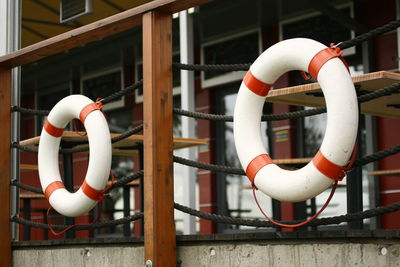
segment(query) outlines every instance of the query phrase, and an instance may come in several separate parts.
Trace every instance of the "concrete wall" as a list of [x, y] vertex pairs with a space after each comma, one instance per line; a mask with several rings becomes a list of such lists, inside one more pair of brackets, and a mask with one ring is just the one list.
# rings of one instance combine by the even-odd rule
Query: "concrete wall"
[[[382, 266], [400, 266], [400, 242], [384, 241], [364, 242], [344, 242], [340, 240], [318, 241], [307, 240], [302, 243], [298, 241], [288, 241], [280, 242], [268, 240], [262, 241], [258, 240], [255, 242], [237, 242], [215, 241], [186, 243], [178, 246], [178, 266], [186, 267], [203, 266], [221, 266], [225, 267], [232, 266], [305, 266], [309, 267], [314, 266], [358, 266], [362, 267], [371, 266], [375, 267]], [[27, 267], [38, 266], [42, 267], [87, 266], [99, 267], [106, 266], [144, 266], [143, 259], [143, 246], [128, 242], [120, 244], [102, 244], [35, 246], [27, 246], [15, 247], [13, 253], [13, 267]]]

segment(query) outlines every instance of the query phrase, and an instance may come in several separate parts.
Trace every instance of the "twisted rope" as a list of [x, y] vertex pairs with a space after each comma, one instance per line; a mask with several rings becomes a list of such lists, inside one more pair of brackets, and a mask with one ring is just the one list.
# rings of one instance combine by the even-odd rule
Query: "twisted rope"
[[[295, 119], [310, 116], [321, 114], [327, 111], [326, 107], [321, 107], [312, 109], [278, 114], [274, 114], [262, 115], [261, 121], [273, 121], [291, 119]], [[210, 114], [199, 112], [195, 112], [174, 108], [174, 113], [181, 115], [198, 119], [217, 121], [233, 122], [233, 116], [225, 115], [214, 114]], [[387, 96], [400, 92], [400, 82], [391, 85], [360, 96], [357, 98], [359, 103], [364, 103], [383, 96]]]
[[[280, 120], [293, 119], [321, 114], [326, 112], [326, 107], [317, 108], [306, 110], [291, 112], [279, 114], [268, 114], [262, 115], [261, 120], [264, 121], [275, 121]], [[217, 121], [233, 122], [233, 116], [229, 115], [211, 114], [204, 113], [200, 112], [195, 112], [184, 110], [178, 108], [174, 108], [173, 110], [175, 114], [194, 118], [199, 119]]]
[[[103, 221], [96, 223], [85, 225], [77, 225], [73, 228], [70, 230], [91, 230], [100, 228], [113, 226], [127, 223], [138, 220], [143, 218], [143, 213], [141, 212], [137, 212], [136, 214], [124, 217], [119, 219], [106, 221]], [[11, 221], [24, 225], [36, 228], [49, 230], [50, 228], [48, 224], [41, 223], [28, 220], [18, 217], [15, 216], [11, 218]], [[51, 227], [55, 230], [63, 230], [70, 226], [71, 225], [52, 225]]]
[[143, 80], [139, 80], [139, 81], [132, 85], [120, 90], [120, 91], [114, 93], [102, 99], [100, 102], [104, 104], [108, 103], [116, 99], [128, 94], [132, 92], [136, 89], [140, 88], [143, 84]]
[[[380, 27], [374, 29], [366, 33], [359, 35], [352, 39], [341, 42], [337, 45], [339, 48], [344, 49], [357, 45], [358, 45], [367, 40], [394, 30], [400, 26], [400, 20], [396, 20]], [[247, 71], [251, 65], [250, 63], [242, 64], [225, 64], [211, 65], [191, 64], [173, 63], [173, 67], [179, 69], [195, 71]]]
[[[233, 167], [231, 166], [211, 164], [209, 163], [199, 162], [183, 158], [178, 156], [174, 156], [173, 161], [180, 164], [188, 166], [211, 171], [236, 175], [246, 175], [242, 168]], [[351, 169], [379, 160], [392, 155], [396, 154], [400, 152], [400, 144], [392, 147], [379, 151], [356, 160]]]
[[[136, 89], [141, 87], [143, 84], [143, 80], [140, 80], [134, 84], [127, 87], [104, 98], [100, 100], [101, 103], [106, 104], [116, 99], [128, 94], [132, 92]], [[44, 110], [32, 109], [16, 106], [12, 106], [11, 109], [12, 112], [20, 112], [22, 113], [35, 115], [42, 116], [46, 116], [48, 115], [50, 111], [48, 110]]]
[[[116, 188], [121, 187], [130, 182], [136, 180], [144, 176], [144, 172], [145, 171], [141, 170], [131, 175], [121, 178], [115, 181], [111, 186], [109, 190], [115, 189]], [[43, 192], [41, 188], [39, 188], [20, 183], [14, 180], [10, 183], [10, 184], [19, 188], [35, 193], [39, 194], [43, 194]]]
[[374, 153], [370, 155], [365, 156], [362, 158], [358, 159], [354, 162], [353, 167], [358, 167], [384, 158], [398, 153], [400, 152], [400, 145], [396, 145], [396, 146], [391, 147], [384, 150], [379, 151]]
[[353, 46], [358, 45], [367, 40], [380, 35], [384, 34], [393, 30], [399, 27], [400, 25], [400, 20], [396, 20], [391, 22], [380, 27], [374, 29], [366, 33], [356, 36], [356, 37], [346, 41], [340, 42], [337, 46], [341, 48], [341, 49], [345, 49]]
[[144, 176], [144, 172], [145, 171], [141, 170], [131, 175], [127, 176], [123, 178], [121, 178], [114, 182], [110, 188], [110, 190], [115, 189], [113, 188], [121, 187], [130, 182], [138, 179]]
[[178, 69], [196, 71], [247, 71], [251, 65], [251, 63], [241, 64], [211, 64], [207, 65], [195, 64], [186, 64], [174, 62], [172, 66]]
[[216, 172], [231, 174], [238, 175], [245, 175], [245, 171], [244, 173], [243, 169], [229, 166], [211, 164], [209, 163], [199, 162], [187, 159], [177, 156], [173, 156], [173, 161], [180, 164], [188, 166], [197, 168], [211, 171]]
[[[392, 204], [371, 209], [359, 212], [346, 214], [344, 215], [315, 219], [306, 225], [309, 226], [313, 226], [334, 224], [338, 224], [344, 222], [358, 221], [360, 220], [378, 216], [400, 210], [400, 201]], [[219, 223], [248, 226], [261, 227], [279, 227], [266, 220], [237, 218], [216, 214], [208, 213], [197, 210], [175, 203], [174, 208], [188, 214], [204, 219]], [[297, 220], [295, 221], [282, 221], [279, 223], [289, 224], [293, 224], [301, 222]]]

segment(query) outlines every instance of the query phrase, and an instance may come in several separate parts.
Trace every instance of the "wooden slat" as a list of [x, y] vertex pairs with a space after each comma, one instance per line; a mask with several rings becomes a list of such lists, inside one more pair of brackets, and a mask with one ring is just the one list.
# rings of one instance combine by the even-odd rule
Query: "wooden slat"
[[291, 158], [287, 159], [275, 159], [271, 160], [274, 161], [272, 162], [278, 165], [292, 165], [301, 164], [305, 164], [309, 163], [312, 159], [313, 158]]
[[29, 63], [34, 62], [49, 56], [80, 46], [132, 28], [141, 24], [142, 15], [151, 10], [160, 10], [168, 12], [176, 12], [211, 1], [209, 0], [155, 0], [150, 2], [123, 12], [114, 15], [81, 27], [42, 41], [19, 50], [6, 56], [0, 57], [0, 66], [11, 68]]
[[2, 121], [2, 125], [0, 129], [0, 156], [1, 154], [0, 163], [0, 201], [1, 205], [0, 220], [0, 266], [11, 266], [11, 243], [10, 220], [10, 186], [11, 164], [11, 150], [10, 152], [11, 137], [11, 69], [4, 69], [0, 68], [0, 121]]
[[372, 171], [368, 172], [368, 175], [375, 176], [399, 176], [400, 174], [400, 169], [393, 169], [391, 170], [380, 170]]
[[[266, 99], [266, 101], [277, 103], [315, 107], [325, 106], [325, 102], [324, 98], [321, 94], [322, 92], [318, 83], [313, 83], [309, 84], [273, 90], [270, 91]], [[357, 89], [363, 91], [374, 91], [400, 81], [400, 74], [386, 71], [382, 71], [376, 72], [353, 77], [353, 81]], [[374, 100], [366, 102], [361, 104], [361, 113], [379, 116], [391, 117], [396, 118], [400, 118], [400, 108], [395, 108], [386, 105], [395, 105], [400, 104], [400, 98], [398, 93], [393, 96], [384, 96]]]
[[143, 66], [144, 92], [144, 150], [144, 223], [145, 261], [152, 261], [152, 266], [176, 266], [176, 233], [174, 219], [174, 202], [173, 189], [174, 185], [173, 174], [173, 136], [172, 89], [172, 42], [172, 15], [158, 12], [148, 12], [143, 17], [143, 56], [144, 62]]
[[19, 199], [45, 199], [45, 195], [44, 194], [28, 193], [20, 193], [19, 197], [21, 198]]
[[[138, 144], [143, 144], [143, 135], [133, 135], [129, 137], [113, 144], [112, 143], [113, 151], [113, 155], [131, 156], [138, 152], [135, 150], [130, 148]], [[186, 148], [189, 147], [203, 145], [208, 145], [208, 140], [204, 139], [184, 138], [178, 137], [174, 137], [174, 149]], [[62, 140], [68, 142], [87, 142], [87, 136], [83, 136], [83, 132], [73, 132], [65, 131], [62, 136]], [[20, 141], [20, 145], [27, 146], [32, 148], [36, 148], [40, 140], [40, 135], [32, 138]], [[120, 135], [120, 134], [111, 133], [111, 137], [116, 137]]]
[[21, 172], [36, 171], [38, 170], [38, 166], [34, 164], [20, 164], [20, 170]]

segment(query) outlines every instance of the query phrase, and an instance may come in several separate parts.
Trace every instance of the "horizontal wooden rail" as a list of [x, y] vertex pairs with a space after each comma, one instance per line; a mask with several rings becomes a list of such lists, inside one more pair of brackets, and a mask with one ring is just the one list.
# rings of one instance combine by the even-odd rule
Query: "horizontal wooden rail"
[[368, 172], [368, 175], [375, 176], [399, 176], [400, 174], [400, 169], [392, 169], [390, 170], [380, 170], [372, 171]]
[[34, 62], [49, 56], [66, 51], [73, 48], [83, 45], [132, 28], [142, 24], [142, 15], [147, 12], [154, 10], [171, 13], [177, 12], [183, 10], [211, 1], [212, 0], [154, 0], [142, 5], [114, 15], [81, 27], [28, 46], [10, 54], [0, 57], [0, 67], [11, 68]]

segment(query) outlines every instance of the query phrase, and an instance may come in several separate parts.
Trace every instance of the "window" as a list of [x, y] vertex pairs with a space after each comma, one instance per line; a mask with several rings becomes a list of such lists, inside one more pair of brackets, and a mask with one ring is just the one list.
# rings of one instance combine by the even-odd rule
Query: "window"
[[[219, 213], [235, 217], [252, 218], [263, 218], [257, 206], [254, 201], [249, 181], [246, 176], [242, 176], [218, 173], [218, 194], [221, 195], [218, 201]], [[241, 167], [235, 146], [233, 132], [233, 122], [217, 122], [217, 137], [219, 141], [217, 147], [217, 164], [228, 165], [228, 166]], [[219, 95], [217, 95], [217, 106], [219, 107], [218, 114], [233, 115], [237, 96], [238, 83], [235, 83], [230, 86], [218, 89]], [[266, 213], [272, 214], [272, 202], [270, 197], [262, 193], [258, 193], [258, 200]], [[270, 142], [267, 135], [267, 122], [262, 122], [260, 126], [262, 140], [265, 148], [269, 152]], [[224, 225], [222, 231], [224, 232], [237, 231], [234, 229], [245, 229], [250, 228], [245, 226], [234, 226]], [[268, 113], [266, 104], [264, 112]]]
[[[319, 12], [314, 12], [309, 14], [285, 20], [280, 22], [280, 38], [281, 40], [298, 37], [309, 38], [316, 40], [328, 46], [332, 43], [344, 41], [353, 38], [356, 34], [352, 31], [339, 24], [335, 21], [324, 15]], [[353, 17], [353, 6], [349, 4], [338, 6], [338, 9], [347, 16]], [[355, 54], [355, 47], [351, 47], [343, 51], [345, 56], [351, 55]]]
[[[123, 72], [121, 67], [115, 67], [108, 70], [98, 72], [88, 75], [82, 77], [81, 86], [81, 91], [83, 95], [85, 95], [94, 101], [98, 98], [103, 98], [108, 96], [122, 89], [123, 81]], [[124, 107], [124, 96], [123, 96], [109, 103], [104, 106], [104, 110], [108, 110], [116, 108]]]
[[[261, 47], [260, 42], [260, 34], [258, 30], [254, 30], [246, 32], [240, 34], [209, 42], [202, 45], [202, 64], [225, 64], [248, 63], [252, 62], [259, 56]], [[239, 80], [243, 78], [245, 72], [243, 71], [230, 72], [226, 71], [211, 71], [206, 72], [202, 72], [202, 87], [204, 88]]]

